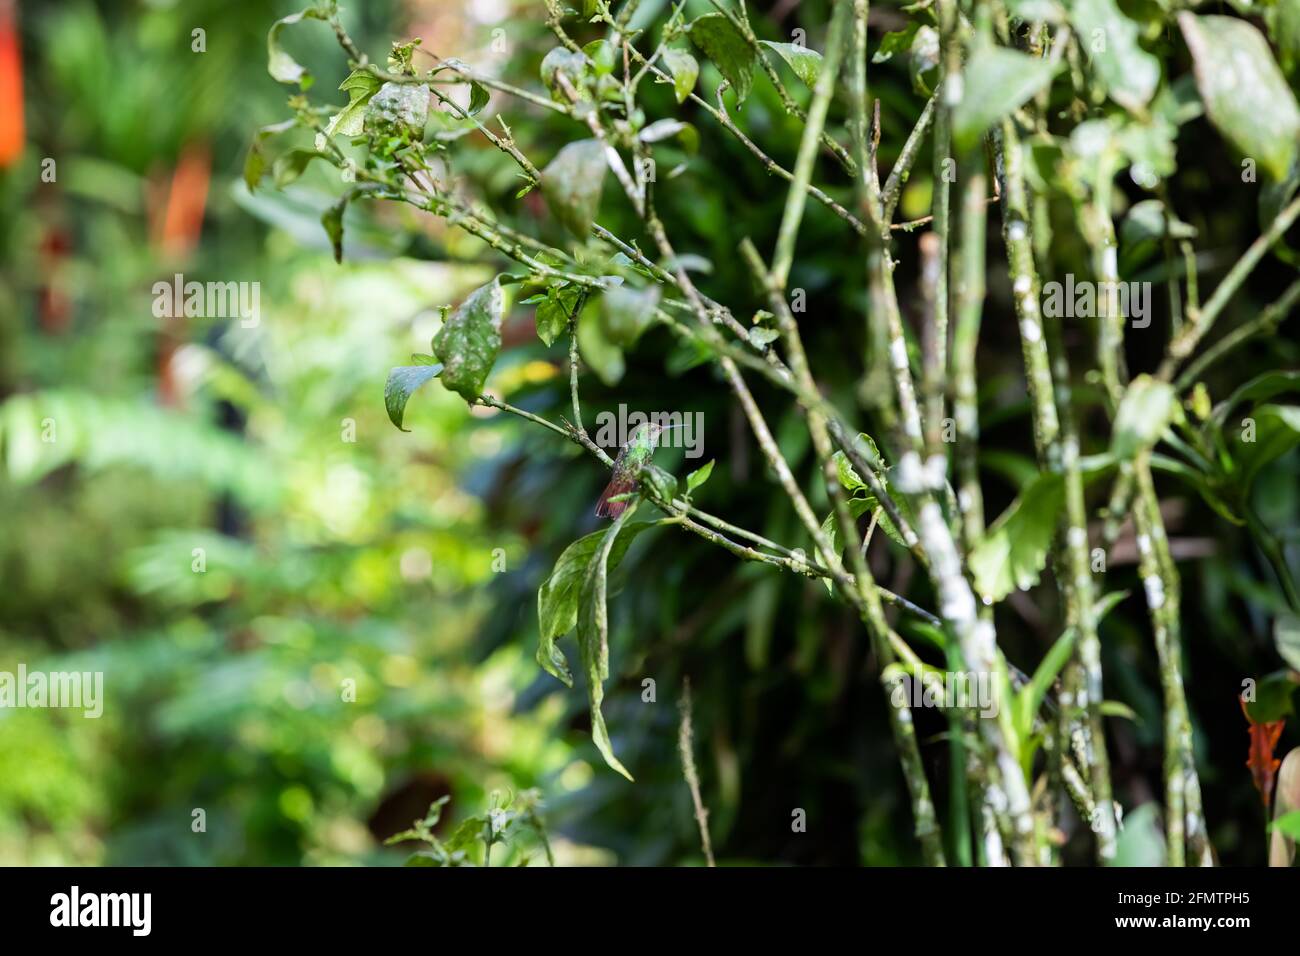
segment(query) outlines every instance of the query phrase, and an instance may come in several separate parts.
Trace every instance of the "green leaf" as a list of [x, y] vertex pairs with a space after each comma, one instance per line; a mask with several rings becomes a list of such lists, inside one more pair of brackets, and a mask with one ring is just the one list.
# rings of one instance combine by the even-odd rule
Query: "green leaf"
[[326, 20], [328, 15], [324, 8], [313, 6], [275, 21], [268, 33], [268, 73], [279, 82], [289, 84], [299, 84], [304, 90], [311, 84], [311, 74], [281, 48], [279, 34], [284, 27], [296, 24], [305, 19]]
[[541, 80], [555, 101], [565, 103], [570, 101], [557, 79], [562, 75], [576, 93], [582, 94], [584, 85], [583, 80], [588, 68], [587, 58], [581, 53], [572, 51], [560, 46], [549, 51], [542, 61], [540, 68]]
[[1223, 16], [1197, 16], [1183, 11], [1177, 18], [1193, 58], [1197, 85], [1210, 119], [1228, 141], [1245, 157], [1254, 160], [1275, 181], [1284, 180], [1297, 154], [1297, 142], [1300, 137], [1300, 107], [1280, 71], [1262, 34], [1246, 20]]
[[1267, 403], [1252, 410], [1251, 415], [1255, 422], [1255, 440], [1251, 442], [1239, 441], [1235, 447], [1239, 450], [1236, 455], [1238, 470], [1238, 481], [1244, 494], [1248, 492], [1260, 470], [1300, 444], [1300, 406], [1287, 406]]
[[872, 63], [880, 63], [887, 62], [896, 54], [904, 54], [910, 51], [912, 44], [921, 25], [913, 20], [903, 30], [886, 33], [882, 38], [880, 46], [872, 58]]
[[814, 87], [821, 69], [823, 56], [818, 52], [802, 45], [762, 40], [760, 43], [776, 52], [796, 74], [810, 89]]
[[367, 71], [355, 70], [340, 84], [339, 89], [349, 93], [349, 104], [331, 118], [325, 129], [326, 135], [338, 135], [348, 137], [360, 136], [364, 129], [364, 118], [366, 106], [380, 88], [382, 84], [378, 77]]
[[1172, 385], [1143, 374], [1133, 379], [1121, 399], [1115, 418], [1111, 450], [1119, 461], [1131, 460], [1140, 452], [1153, 447], [1179, 411], [1176, 392]]
[[[833, 509], [823, 522], [821, 528], [823, 535], [827, 537], [833, 549], [837, 555], [842, 552], [844, 545], [840, 532], [840, 525], [836, 514]], [[847, 503], [850, 513], [855, 520], [862, 515], [880, 509], [875, 499], [870, 497], [860, 498], [848, 498]], [[829, 593], [833, 593], [833, 585], [828, 577], [822, 581]], [[879, 511], [880, 518], [885, 518], [883, 511]]]
[[746, 99], [752, 88], [753, 73], [757, 63], [757, 54], [737, 28], [722, 13], [715, 12], [702, 15], [691, 23], [687, 29], [692, 43], [716, 66], [735, 92], [739, 104]]
[[850, 462], [848, 457], [844, 451], [838, 449], [833, 456], [833, 461], [835, 465], [839, 482], [843, 488], [852, 494], [860, 491], [867, 492], [867, 487]]
[[487, 105], [490, 99], [490, 92], [487, 87], [475, 81], [471, 81], [470, 86], [471, 93], [468, 111], [470, 115], [476, 115]]
[[664, 501], [671, 501], [677, 495], [677, 481], [676, 477], [664, 469], [652, 463], [645, 463], [639, 472], [639, 476], [647, 490], [652, 492]]
[[1245, 706], [1249, 719], [1256, 723], [1266, 723], [1278, 721], [1294, 713], [1293, 695], [1298, 685], [1293, 682], [1290, 670], [1283, 669], [1269, 674], [1258, 680], [1255, 687], [1255, 700], [1247, 702]]
[[989, 528], [970, 553], [968, 561], [978, 594], [990, 601], [1000, 601], [1015, 588], [1024, 589], [1036, 583], [1046, 561], [1064, 499], [1064, 482], [1059, 474], [1039, 473]]
[[597, 139], [587, 139], [564, 146], [541, 173], [541, 188], [553, 215], [576, 236], [586, 239], [598, 212], [606, 167], [603, 145]]
[[386, 381], [384, 394], [385, 404], [390, 421], [401, 431], [410, 431], [403, 427], [404, 411], [411, 394], [442, 371], [443, 365], [435, 365], [399, 366], [392, 368]]
[[1123, 14], [1114, 0], [1073, 0], [1072, 18], [1081, 43], [1091, 62], [1093, 71], [1114, 101], [1132, 112], [1141, 112], [1153, 97], [1160, 80], [1161, 72], [1159, 60], [1139, 45], [1139, 25]]
[[614, 754], [601, 709], [604, 693], [604, 684], [609, 672], [607, 587], [609, 558], [622, 530], [636, 510], [637, 501], [633, 500], [607, 530], [584, 575], [579, 600], [577, 635], [584, 672], [587, 680], [593, 741], [609, 766], [630, 780], [632, 776]]
[[[574, 628], [577, 622], [580, 590], [588, 568], [607, 533], [607, 528], [587, 535], [571, 543], [560, 556], [549, 575], [538, 589], [539, 648], [536, 659], [546, 671], [571, 687], [572, 677], [567, 661], [554, 642]], [[627, 525], [607, 557], [607, 573], [613, 573], [638, 533], [654, 525], [650, 521]]]
[[1222, 427], [1233, 408], [1245, 401], [1257, 402], [1272, 398], [1277, 395], [1300, 390], [1300, 371], [1273, 371], [1258, 375], [1236, 389], [1229, 397], [1214, 408], [1211, 420], [1216, 428]]
[[264, 147], [265, 139], [293, 128], [297, 125], [296, 120], [287, 120], [280, 123], [268, 125], [259, 129], [252, 140], [246, 158], [243, 173], [245, 182], [251, 192], [255, 190], [263, 178], [267, 165]]
[[484, 383], [494, 364], [501, 346], [501, 326], [504, 310], [504, 294], [498, 277], [473, 292], [446, 321], [433, 339], [433, 352], [444, 365], [442, 381], [446, 387], [459, 393], [470, 404], [482, 394]]
[[294, 149], [276, 158], [272, 168], [274, 183], [277, 188], [283, 188], [300, 178], [307, 167], [314, 159], [320, 158], [324, 155], [314, 150], [300, 149]]
[[588, 309], [578, 323], [577, 334], [579, 350], [583, 360], [604, 384], [611, 387], [618, 384], [626, 370], [622, 349], [612, 341], [601, 315]]
[[549, 347], [567, 328], [574, 309], [581, 294], [581, 287], [567, 283], [558, 283], [548, 287], [543, 298], [537, 305], [535, 317], [535, 326], [539, 339]]
[[962, 96], [953, 113], [953, 140], [959, 152], [967, 152], [976, 146], [987, 129], [1024, 103], [1049, 84], [1055, 71], [1052, 63], [1021, 53], [986, 43], [977, 46], [972, 53], [964, 74]]
[[638, 139], [644, 143], [649, 144], [677, 137], [680, 147], [690, 154], [698, 153], [699, 141], [699, 134], [695, 127], [688, 123], [672, 119], [664, 119], [653, 122], [641, 130], [638, 135]]
[[1123, 827], [1118, 836], [1115, 855], [1106, 865], [1115, 867], [1160, 867], [1166, 864], [1165, 839], [1157, 818], [1157, 805], [1149, 801], [1126, 814]]
[[1293, 74], [1300, 66], [1300, 4], [1283, 1], [1269, 8], [1265, 17], [1271, 36], [1279, 51], [1281, 66], [1288, 75]]
[[591, 62], [597, 76], [611, 75], [617, 64], [617, 53], [615, 47], [608, 41], [602, 38], [590, 42], [583, 47], [583, 52]]
[[343, 216], [352, 194], [350, 192], [345, 194], [335, 203], [326, 209], [321, 218], [322, 224], [331, 243], [335, 262], [342, 263]]
[[1115, 717], [1127, 720], [1134, 723], [1138, 723], [1138, 717], [1136, 713], [1133, 709], [1119, 701], [1105, 700], [1099, 706], [1099, 711], [1102, 716], [1107, 717]]
[[1300, 616], [1292, 613], [1282, 613], [1274, 621], [1274, 640], [1277, 651], [1284, 661], [1294, 670], [1300, 671]]
[[653, 320], [661, 295], [659, 286], [650, 286], [642, 290], [624, 285], [605, 291], [602, 301], [605, 329], [609, 339], [613, 344], [625, 348], [631, 347]]
[[661, 58], [671, 77], [676, 99], [679, 104], [684, 102], [693, 90], [698, 77], [699, 65], [695, 58], [686, 51], [674, 49], [666, 49]]
[[1293, 841], [1300, 841], [1300, 810], [1293, 810], [1278, 817], [1269, 824], [1270, 831], [1279, 831]]
[[689, 473], [686, 478], [686, 492], [689, 494], [702, 485], [708, 480], [712, 473], [715, 461], [711, 459], [707, 464]]
[[1021, 738], [1026, 739], [1032, 734], [1034, 718], [1059, 674], [1071, 657], [1077, 634], [1074, 628], [1069, 628], [1056, 640], [1036, 669], [1030, 681], [1018, 694], [1015, 702], [1017, 723]]

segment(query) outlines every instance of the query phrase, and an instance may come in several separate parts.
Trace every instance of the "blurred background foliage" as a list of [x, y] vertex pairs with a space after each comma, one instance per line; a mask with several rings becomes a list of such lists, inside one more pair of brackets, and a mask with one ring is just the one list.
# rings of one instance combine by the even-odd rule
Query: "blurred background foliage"
[[[493, 272], [491, 250], [442, 223], [390, 204], [352, 204], [343, 265], [334, 265], [318, 218], [343, 187], [320, 163], [287, 188], [249, 192], [240, 175], [254, 129], [285, 118], [285, 90], [266, 75], [266, 29], [299, 4], [240, 1], [18, 3], [26, 141], [0, 175], [0, 669], [104, 670], [107, 702], [100, 721], [57, 710], [0, 711], [0, 863], [259, 864], [402, 863], [407, 853], [381, 845], [450, 794], [438, 832], [489, 808], [491, 790], [540, 788], [559, 863], [699, 863], [699, 841], [676, 754], [677, 697], [686, 674], [694, 685], [696, 747], [717, 855], [725, 862], [836, 864], [920, 862], [869, 647], [855, 618], [815, 584], [735, 561], [696, 538], [667, 530], [642, 535], [614, 579], [607, 723], [635, 785], [605, 769], [590, 742], [586, 703], [536, 667], [536, 589], [568, 542], [600, 526], [592, 510], [606, 475], [553, 435], [480, 413], [438, 387], [420, 392], [400, 434], [385, 419], [381, 390], [388, 369], [427, 349], [439, 312]], [[1186, 590], [1186, 672], [1211, 838], [1224, 863], [1264, 860], [1262, 809], [1245, 768], [1247, 731], [1236, 699], [1242, 679], [1278, 669], [1270, 628], [1283, 600], [1251, 539], [1181, 487], [1163, 488]], [[721, 381], [662, 329], [625, 354], [586, 350], [585, 408], [704, 413], [704, 459], [719, 461], [700, 503], [775, 540], [808, 547]], [[702, 144], [656, 192], [676, 248], [696, 256], [700, 286], [740, 314], [761, 304], [734, 249], [743, 235], [772, 247], [785, 193], [742, 146], [688, 106]], [[537, 89], [537, 65], [553, 44], [541, 3], [522, 0], [351, 3], [344, 22], [374, 60], [402, 36]], [[808, 292], [805, 340], [820, 378], [843, 408], [858, 403], [864, 293], [861, 252], [825, 208], [809, 204], [791, 284]], [[1103, 624], [1107, 694], [1132, 708], [1136, 719], [1110, 721], [1117, 796], [1129, 808], [1160, 793], [1160, 683], [1144, 610], [1134, 596]], [[979, 372], [989, 514], [1010, 500], [1033, 453], [1007, 279], [992, 273]], [[1180, 129], [1180, 171], [1168, 181], [1174, 209], [1199, 230], [1210, 281], [1257, 232], [1255, 192], [1203, 121]], [[536, 341], [531, 307], [513, 307], [491, 388], [513, 403], [555, 419], [568, 412], [564, 349]], [[456, 141], [453, 170], [485, 204], [551, 240], [561, 235], [536, 194], [521, 198], [511, 161], [474, 135]], [[151, 287], [180, 271], [186, 279], [260, 282], [261, 322], [154, 317]], [[1011, 660], [1030, 670], [1057, 635], [1053, 585], [1048, 581], [999, 609], [998, 631]], [[882, 116], [881, 167], [892, 165], [924, 102], [899, 58], [871, 70]], [[736, 119], [780, 163], [792, 165], [801, 127], [763, 76]], [[501, 113], [539, 167], [578, 134], [567, 120], [495, 95], [486, 115]], [[1295, 562], [1300, 506], [1293, 453], [1261, 476], [1255, 495]], [[315, 95], [333, 100], [347, 67], [327, 28], [315, 23], [284, 41], [317, 77]], [[1258, 370], [1296, 363], [1295, 336], [1258, 342], [1209, 377], [1216, 399]], [[826, 30], [824, 1], [752, 3], [773, 40], [802, 27], [815, 47]], [[787, 460], [817, 489], [801, 419], [782, 397], [756, 385]], [[877, 541], [870, 560], [885, 585], [930, 607], [924, 575]], [[936, 713], [917, 712], [928, 769], [942, 800], [946, 724]], [[1276, 295], [1280, 273], [1262, 267], [1223, 322], [1226, 328]], [[929, 212], [930, 159], [921, 158], [902, 198], [903, 219]], [[1131, 534], [1111, 558], [1113, 585], [1139, 591]], [[915, 236], [899, 236], [897, 284], [915, 300]], [[873, 3], [871, 47], [906, 21], [894, 6]], [[1165, 338], [1131, 336], [1130, 367], [1151, 368]], [[1173, 77], [1190, 68], [1179, 42], [1148, 36]], [[636, 229], [609, 189], [601, 220], [620, 236]], [[1087, 272], [1086, 250], [1064, 243], [1050, 252], [1063, 271]], [[655, 116], [676, 112], [668, 89], [648, 93]], [[643, 0], [637, 22], [663, 19], [664, 0]], [[823, 166], [835, 197], [848, 201], [848, 179]], [[682, 475], [681, 450], [665, 449], [656, 461]], [[793, 809], [807, 811], [808, 832], [791, 832]], [[191, 832], [193, 809], [206, 810], [207, 833]], [[56, 160], [56, 182], [41, 182], [43, 159]], [[1279, 754], [1298, 740], [1288, 725]]]

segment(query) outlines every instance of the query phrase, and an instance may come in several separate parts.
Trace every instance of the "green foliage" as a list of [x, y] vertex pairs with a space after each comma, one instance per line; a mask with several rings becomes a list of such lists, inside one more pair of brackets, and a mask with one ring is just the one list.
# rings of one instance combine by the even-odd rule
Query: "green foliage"
[[1266, 40], [1253, 25], [1237, 18], [1220, 16], [1197, 16], [1184, 11], [1177, 18], [1195, 62], [1197, 85], [1210, 120], [1242, 155], [1255, 161], [1274, 181], [1286, 178], [1300, 148], [1300, 106], [1277, 66]]
[[501, 325], [505, 307], [505, 296], [498, 277], [473, 292], [448, 318], [433, 339], [433, 353], [442, 362], [441, 383], [456, 392], [471, 404], [482, 394], [485, 381], [495, 363], [501, 347]]
[[1152, 447], [1179, 413], [1176, 394], [1172, 386], [1165, 382], [1155, 380], [1145, 374], [1137, 377], [1128, 387], [1116, 412], [1111, 451], [1118, 460], [1129, 460]]
[[753, 83], [753, 74], [757, 64], [757, 53], [746, 38], [726, 15], [714, 12], [702, 15], [692, 22], [687, 29], [691, 42], [715, 65], [732, 88], [739, 103], [743, 103], [750, 93]]
[[593, 740], [608, 765], [631, 782], [632, 776], [614, 754], [601, 707], [604, 697], [604, 682], [609, 678], [609, 630], [607, 592], [610, 558], [621, 532], [636, 511], [636, 503], [631, 501], [604, 534], [583, 575], [577, 603], [577, 638], [585, 677], [587, 682]]
[[440, 364], [419, 364], [414, 366], [395, 367], [390, 371], [384, 390], [385, 405], [389, 418], [396, 427], [404, 431], [410, 431], [402, 426], [406, 405], [411, 395], [421, 386], [441, 373], [444, 367]]
[[814, 86], [821, 69], [822, 59], [821, 54], [806, 47], [790, 43], [781, 43], [763, 40], [760, 44], [776, 52], [795, 73], [804, 84], [810, 88]]
[[1059, 474], [1042, 473], [1035, 476], [1012, 503], [989, 527], [986, 533], [971, 551], [968, 560], [977, 593], [987, 601], [1000, 601], [1017, 588], [1023, 590], [1035, 584], [1046, 563], [1064, 501], [1064, 484]]
[[577, 237], [586, 238], [599, 211], [606, 164], [604, 149], [597, 139], [589, 139], [567, 144], [542, 172], [542, 189], [553, 215]]
[[961, 99], [953, 112], [952, 125], [953, 143], [958, 153], [966, 153], [976, 146], [985, 131], [1028, 100], [1050, 83], [1055, 70], [1052, 63], [984, 42], [974, 49], [964, 75]]

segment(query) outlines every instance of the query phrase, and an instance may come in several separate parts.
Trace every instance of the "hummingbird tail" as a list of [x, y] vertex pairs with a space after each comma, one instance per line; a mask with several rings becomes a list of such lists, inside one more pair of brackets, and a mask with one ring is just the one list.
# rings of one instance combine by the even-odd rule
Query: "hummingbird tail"
[[628, 506], [630, 502], [626, 499], [610, 501], [615, 497], [633, 492], [637, 486], [635, 479], [616, 477], [609, 482], [599, 499], [596, 509], [596, 516], [617, 519]]

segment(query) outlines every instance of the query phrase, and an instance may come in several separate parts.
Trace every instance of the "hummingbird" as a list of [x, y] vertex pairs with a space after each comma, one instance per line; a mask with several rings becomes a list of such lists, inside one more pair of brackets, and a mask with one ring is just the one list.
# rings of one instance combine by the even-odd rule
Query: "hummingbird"
[[638, 487], [637, 475], [650, 461], [657, 446], [661, 432], [677, 426], [662, 426], [654, 422], [647, 422], [638, 426], [629, 440], [621, 449], [613, 464], [611, 479], [601, 495], [596, 508], [596, 516], [617, 519], [629, 505], [629, 499], [609, 500], [618, 496], [632, 494]]

